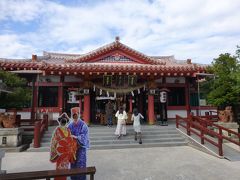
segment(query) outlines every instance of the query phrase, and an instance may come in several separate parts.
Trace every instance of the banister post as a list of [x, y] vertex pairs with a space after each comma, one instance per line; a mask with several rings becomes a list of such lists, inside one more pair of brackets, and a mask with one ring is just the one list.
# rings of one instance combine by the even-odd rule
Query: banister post
[[90, 174], [90, 180], [94, 180], [94, 174]]
[[45, 124], [45, 128], [47, 132], [48, 130], [48, 114], [44, 114], [43, 117], [44, 122]]
[[179, 118], [177, 114], [176, 116], [176, 128], [179, 128], [179, 123], [178, 125], [179, 122]]
[[187, 119], [187, 135], [191, 136], [189, 135], [191, 135], [190, 130], [190, 126], [191, 128], [190, 123], [191, 123], [189, 119]]
[[223, 156], [223, 150], [222, 145], [223, 141], [222, 134], [222, 130], [223, 129], [219, 128], [219, 134], [218, 141], [219, 151], [219, 155], [222, 156]]
[[201, 144], [204, 144], [204, 131], [205, 130], [201, 129]]
[[15, 122], [17, 127], [20, 127], [21, 125], [20, 120], [21, 122], [21, 115], [17, 114], [16, 117], [16, 118]]
[[34, 132], [34, 148], [39, 148], [40, 146], [40, 134], [41, 122], [40, 121], [36, 121], [35, 123]]

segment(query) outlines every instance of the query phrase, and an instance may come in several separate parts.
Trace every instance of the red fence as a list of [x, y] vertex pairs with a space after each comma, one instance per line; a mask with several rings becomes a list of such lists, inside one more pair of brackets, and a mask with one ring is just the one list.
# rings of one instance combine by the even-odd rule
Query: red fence
[[[181, 126], [187, 130], [187, 135], [191, 136], [191, 133], [193, 133], [199, 137], [201, 138], [201, 144], [204, 144], [205, 139], [207, 141], [218, 148], [218, 152], [220, 156], [223, 156], [223, 149], [222, 145], [223, 143], [223, 139], [227, 141], [229, 141], [235, 144], [240, 146], [240, 134], [224, 127], [214, 124], [214, 121], [209, 120], [194, 116], [190, 116], [187, 118], [183, 118], [177, 115], [176, 116], [176, 126], [178, 129], [180, 125]], [[223, 131], [225, 131], [229, 134], [230, 133], [235, 135], [239, 140], [239, 142], [228, 137], [223, 134]], [[212, 127], [218, 130], [218, 132], [216, 132], [213, 130], [208, 128], [208, 127]], [[217, 142], [216, 142], [211, 138], [209, 136], [213, 137], [217, 139]]]

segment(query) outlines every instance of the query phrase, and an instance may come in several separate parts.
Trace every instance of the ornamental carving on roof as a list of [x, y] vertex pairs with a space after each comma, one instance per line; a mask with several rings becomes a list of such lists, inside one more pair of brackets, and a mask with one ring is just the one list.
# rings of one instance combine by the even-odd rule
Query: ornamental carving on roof
[[117, 53], [116, 54], [105, 57], [99, 60], [99, 62], [133, 62], [133, 60], [125, 56], [121, 55]]

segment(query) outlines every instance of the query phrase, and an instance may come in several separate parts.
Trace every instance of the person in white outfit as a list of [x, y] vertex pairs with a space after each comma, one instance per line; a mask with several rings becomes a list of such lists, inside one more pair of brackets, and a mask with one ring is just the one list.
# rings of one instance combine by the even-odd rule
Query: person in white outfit
[[126, 121], [128, 118], [127, 114], [123, 109], [123, 107], [122, 108], [121, 106], [115, 115], [116, 119], [117, 117], [117, 125], [115, 133], [116, 136], [117, 134], [118, 138], [119, 140], [121, 136], [122, 135], [126, 135]]
[[142, 114], [138, 113], [138, 109], [137, 111], [136, 107], [133, 111], [132, 117], [131, 120], [133, 121], [133, 125], [135, 133], [135, 141], [137, 141], [137, 135], [139, 135], [139, 144], [142, 144], [141, 133], [141, 125], [140, 121], [142, 117], [143, 120], [144, 116], [143, 118]]

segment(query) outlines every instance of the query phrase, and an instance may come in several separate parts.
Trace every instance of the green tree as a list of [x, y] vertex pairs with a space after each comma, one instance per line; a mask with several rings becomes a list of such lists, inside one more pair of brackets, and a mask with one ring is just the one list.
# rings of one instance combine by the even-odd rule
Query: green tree
[[0, 93], [0, 108], [6, 108], [4, 109], [13, 108], [20, 108], [27, 107], [30, 105], [31, 99], [31, 90], [28, 86], [27, 88], [27, 83], [26, 79], [22, 78], [21, 78], [17, 75], [16, 74], [0, 70], [0, 78], [5, 85], [13, 92], [11, 93]]
[[216, 106], [224, 107], [230, 105], [235, 105], [239, 103], [240, 99], [240, 68], [239, 61], [240, 53], [240, 49], [238, 48], [236, 52], [236, 56], [232, 56], [228, 53], [222, 54], [220, 54], [218, 58], [214, 59], [212, 63], [212, 66], [209, 67], [208, 72], [215, 74], [215, 79], [210, 80], [210, 81], [204, 85], [208, 84], [209, 86], [209, 92], [207, 98], [208, 102]]

